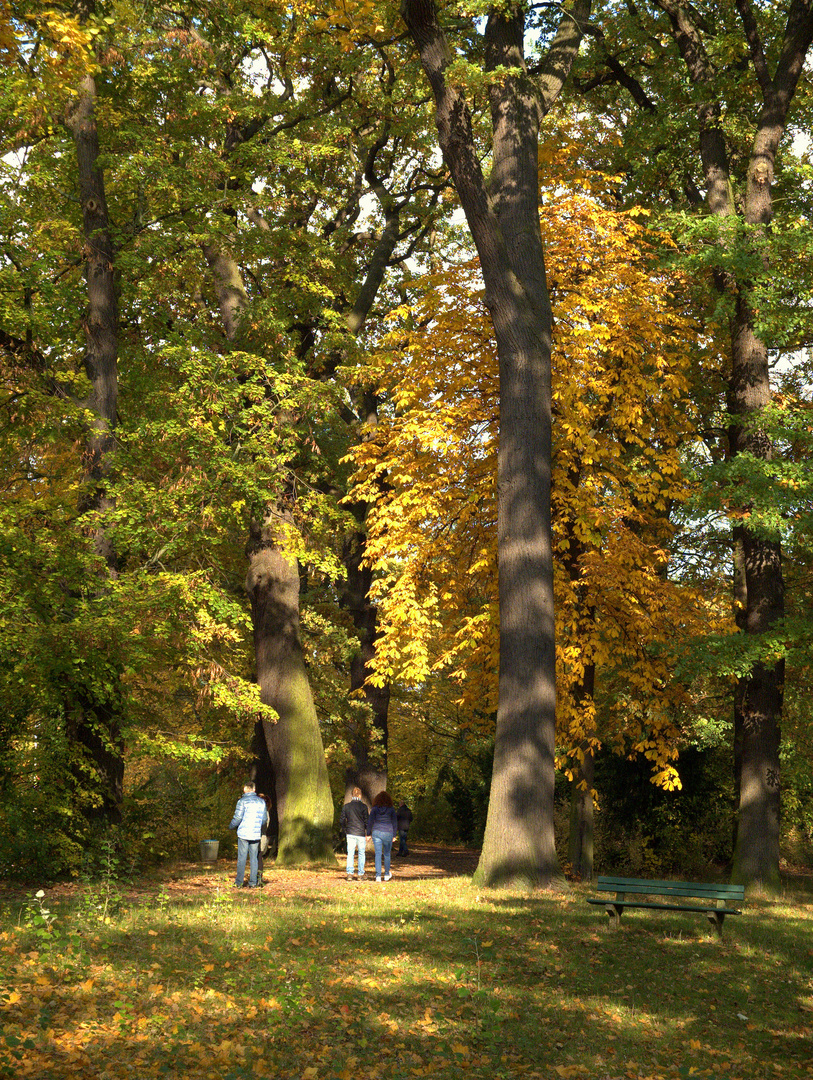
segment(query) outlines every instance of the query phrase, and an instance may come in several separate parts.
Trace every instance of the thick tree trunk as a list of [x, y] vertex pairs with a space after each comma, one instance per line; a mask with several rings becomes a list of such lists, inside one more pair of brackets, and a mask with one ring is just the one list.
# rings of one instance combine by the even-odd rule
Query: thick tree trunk
[[[452, 55], [432, 0], [404, 0], [401, 11], [434, 94], [440, 146], [455, 184], [478, 254], [485, 284], [485, 299], [494, 327], [500, 367], [500, 440], [498, 460], [498, 539], [500, 631], [499, 692], [493, 773], [484, 843], [475, 880], [489, 886], [545, 887], [561, 876], [554, 838], [555, 665], [550, 492], [551, 432], [551, 319], [539, 225], [538, 127], [544, 101], [526, 74], [523, 47], [525, 19], [523, 6], [491, 9], [486, 28], [487, 69], [514, 71], [490, 82], [493, 145], [491, 186], [486, 187], [474, 141], [468, 106], [460, 91], [445, 80]], [[573, 18], [566, 16], [567, 28], [554, 42], [558, 63], [547, 66], [545, 92], [550, 101], [567, 74], [581, 36], [572, 34]], [[576, 6], [578, 16], [589, 10], [589, 4]]]
[[498, 479], [498, 542], [500, 621], [499, 691], [493, 772], [485, 836], [476, 879], [485, 885], [529, 887], [549, 886], [560, 872], [554, 837], [555, 675], [553, 584], [550, 532], [550, 374], [549, 327], [538, 337], [528, 325], [530, 312], [504, 295], [490, 301], [500, 357], [500, 437]]
[[[297, 561], [286, 550], [285, 527], [289, 522], [285, 513], [270, 507], [266, 523], [253, 525], [246, 549], [248, 561], [246, 588], [251, 604], [256, 669], [263, 702], [278, 711], [278, 722], [262, 721], [255, 733], [255, 742], [261, 729], [266, 745], [255, 764], [256, 778], [272, 801], [277, 815], [278, 863], [293, 864], [332, 858], [333, 804], [322, 740], [300, 641], [299, 576]], [[214, 279], [225, 335], [231, 346], [240, 340], [241, 318], [248, 301], [240, 269], [226, 253], [208, 243], [202, 247]]]
[[253, 528], [247, 552], [249, 561], [246, 588], [251, 601], [257, 675], [262, 701], [276, 710], [279, 718], [276, 723], [262, 722], [272, 771], [279, 832], [277, 862], [289, 864], [332, 859], [333, 806], [322, 740], [303, 656], [299, 630], [299, 574], [296, 561], [285, 551], [283, 519], [270, 515], [264, 525]]
[[[738, 682], [735, 697], [735, 786], [739, 803], [732, 873], [732, 880], [774, 891], [779, 888], [780, 790], [780, 725], [783, 703], [784, 661], [773, 664], [756, 663]], [[731, 459], [745, 452], [765, 462], [773, 456], [769, 438], [754, 425], [771, 396], [767, 348], [753, 332], [753, 318], [742, 297], [738, 303], [733, 329], [732, 374], [729, 387], [729, 413], [746, 421], [742, 426], [736, 423], [729, 429], [729, 450]], [[784, 586], [779, 543], [766, 539], [744, 525], [737, 527], [734, 543], [739, 560], [737, 589], [745, 599], [745, 608], [737, 612], [739, 626], [749, 636], [765, 635], [784, 615]]]
[[[107, 489], [117, 414], [118, 374], [118, 316], [115, 277], [115, 256], [102, 171], [99, 165], [100, 149], [95, 113], [96, 85], [90, 74], [81, 83], [74, 109], [64, 120], [75, 144], [82, 218], [88, 302], [84, 324], [86, 347], [84, 366], [92, 389], [83, 404], [90, 418], [83, 456], [85, 491], [79, 508], [87, 516], [94, 552], [104, 561], [97, 586], [101, 592], [117, 573], [116, 557], [105, 516], [115, 505]], [[114, 822], [120, 822], [124, 768], [120, 707], [115, 688], [111, 686], [106, 697], [85, 687], [71, 693], [72, 703], [67, 703], [67, 732], [69, 740], [82, 751], [82, 760], [76, 765], [79, 787], [87, 788], [89, 768], [99, 797], [88, 816]]]

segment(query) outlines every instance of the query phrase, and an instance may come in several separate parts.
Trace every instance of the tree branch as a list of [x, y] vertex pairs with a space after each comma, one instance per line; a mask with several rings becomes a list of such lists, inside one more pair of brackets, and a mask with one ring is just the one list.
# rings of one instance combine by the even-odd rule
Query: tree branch
[[774, 92], [774, 85], [770, 75], [764, 51], [763, 43], [754, 16], [750, 0], [735, 0], [743, 25], [745, 37], [748, 45], [754, 69], [762, 91], [763, 99], [767, 100]]

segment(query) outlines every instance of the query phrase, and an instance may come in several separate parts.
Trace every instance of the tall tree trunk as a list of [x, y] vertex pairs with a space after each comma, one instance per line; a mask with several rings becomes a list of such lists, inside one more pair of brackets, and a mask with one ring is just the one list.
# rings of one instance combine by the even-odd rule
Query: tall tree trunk
[[[255, 660], [262, 701], [276, 710], [280, 719], [275, 723], [261, 722], [267, 755], [260, 755], [257, 765], [258, 781], [273, 795], [278, 827], [278, 863], [289, 864], [332, 859], [333, 804], [321, 734], [302, 652], [300, 633], [298, 562], [288, 552], [285, 533], [290, 520], [285, 511], [270, 506], [265, 522], [253, 524], [246, 551], [248, 562], [246, 588], [251, 604]], [[213, 275], [226, 338], [231, 345], [239, 340], [241, 318], [248, 300], [239, 266], [225, 252], [208, 243], [202, 248]]]
[[[388, 716], [390, 697], [390, 686], [376, 687], [369, 683], [376, 646], [378, 615], [377, 607], [370, 601], [372, 570], [364, 562], [366, 539], [364, 523], [369, 508], [368, 504], [356, 503], [351, 508], [359, 527], [344, 540], [343, 559], [347, 581], [341, 604], [350, 612], [358, 639], [358, 648], [351, 660], [350, 696], [364, 701], [369, 711], [369, 723], [362, 721], [353, 723], [350, 744], [353, 762], [345, 771], [345, 802], [349, 801], [354, 787], [358, 786], [367, 802], [371, 803], [377, 794], [387, 787]], [[377, 197], [385, 219], [385, 224], [352, 308], [345, 319], [350, 334], [358, 335], [366, 323], [400, 237], [400, 204], [393, 199], [375, 173], [376, 154], [386, 145], [386, 131], [369, 151], [364, 176]], [[375, 429], [378, 417], [378, 398], [365, 392], [355, 407], [365, 430]]]
[[592, 745], [586, 742], [582, 748], [584, 756], [575, 768], [571, 785], [571, 797], [568, 848], [568, 861], [574, 875], [580, 880], [590, 881], [593, 873], [594, 855], [594, 812], [593, 791], [595, 780], [595, 759]]
[[279, 829], [277, 860], [280, 865], [332, 859], [332, 828], [334, 812], [322, 740], [303, 657], [299, 629], [299, 574], [296, 560], [285, 552], [284, 530], [288, 517], [283, 513], [277, 516], [270, 512], [263, 526], [254, 525], [247, 551], [249, 562], [246, 587], [251, 602], [257, 675], [263, 702], [278, 711], [277, 723], [263, 722], [266, 743], [273, 770], [275, 802]]
[[[741, 680], [735, 695], [735, 762], [739, 803], [732, 878], [736, 881], [773, 890], [779, 886], [780, 724], [783, 701], [784, 662], [757, 661]], [[755, 253], [772, 216], [772, 188], [776, 155], [804, 62], [813, 38], [813, 8], [809, 0], [791, 0], [775, 73], [772, 77], [750, 0], [736, 0], [752, 65], [763, 101], [749, 157], [743, 204], [743, 219], [751, 228], [751, 254]], [[717, 275], [718, 287], [729, 294], [734, 308], [730, 317], [731, 363], [727, 405], [733, 421], [729, 431], [729, 454], [732, 459], [744, 453], [766, 462], [774, 452], [769, 438], [760, 425], [760, 415], [771, 399], [767, 343], [758, 335], [752, 301], [753, 283], [721, 268]], [[720, 241], [731, 256], [735, 230], [726, 224], [737, 214], [731, 187], [731, 163], [719, 119], [721, 111], [714, 94], [715, 72], [690, 6], [678, 0], [657, 0], [670, 19], [673, 34], [694, 85], [709, 92], [698, 111], [700, 126], [699, 148], [707, 187], [707, 202], [710, 212], [721, 220]], [[737, 599], [745, 606], [738, 614], [738, 623], [747, 635], [757, 637], [769, 631], [784, 616], [784, 587], [779, 543], [768, 539], [747, 524], [748, 506], [741, 508], [747, 516], [734, 535]], [[763, 271], [770, 270], [763, 256]]]
[[[500, 440], [498, 458], [498, 541], [500, 633], [499, 690], [493, 774], [484, 842], [475, 880], [489, 886], [545, 887], [561, 876], [554, 838], [555, 667], [550, 488], [551, 440], [551, 318], [539, 224], [538, 133], [544, 102], [526, 73], [523, 49], [524, 7], [507, 5], [490, 11], [486, 28], [486, 68], [503, 74], [489, 82], [493, 135], [492, 178], [488, 189], [481, 171], [466, 100], [445, 76], [453, 57], [432, 0], [404, 0], [401, 11], [434, 94], [439, 142], [459, 196], [479, 257], [485, 285], [485, 298], [496, 336], [500, 376]], [[581, 39], [576, 21], [568, 14], [552, 50], [559, 49], [552, 83], [545, 88], [551, 101], [567, 74]], [[577, 18], [589, 11], [589, 4], [576, 6]]]
[[[740, 677], [735, 693], [735, 788], [739, 801], [732, 873], [732, 880], [773, 890], [779, 888], [780, 792], [780, 724], [783, 702], [784, 660], [771, 664], [756, 662], [747, 675]], [[728, 433], [731, 459], [744, 452], [764, 461], [770, 460], [773, 451], [766, 434], [751, 426], [770, 400], [770, 384], [767, 349], [753, 331], [753, 316], [739, 310], [747, 306], [739, 299], [734, 328], [732, 375], [729, 388], [729, 411], [734, 418], [743, 417], [743, 425], [733, 424]], [[784, 589], [780, 545], [743, 526], [738, 528], [734, 543], [741, 561], [745, 607], [737, 619], [747, 635], [765, 635], [784, 615]]]
[[[369, 507], [365, 504], [356, 504], [351, 508], [359, 526], [346, 539], [343, 552], [343, 562], [348, 578], [342, 602], [351, 615], [358, 639], [358, 648], [351, 660], [350, 695], [364, 701], [369, 711], [369, 725], [362, 721], [353, 724], [350, 747], [354, 762], [345, 771], [345, 802], [349, 801], [354, 787], [360, 788], [366, 801], [371, 803], [378, 793], [387, 787], [388, 718], [390, 698], [390, 686], [377, 687], [367, 683], [375, 653], [378, 618], [377, 608], [370, 599], [373, 572], [364, 562], [366, 539], [364, 523]], [[400, 207], [377, 178], [374, 170], [375, 154], [385, 143], [383, 136], [370, 151], [365, 171], [368, 182], [376, 194], [385, 218], [385, 224], [353, 306], [346, 318], [347, 329], [355, 336], [359, 334], [366, 322], [385, 277], [387, 268], [400, 238]], [[373, 429], [377, 423], [378, 400], [374, 395], [364, 394], [359, 404], [360, 419], [365, 429]]]
[[[596, 610], [590, 600], [589, 589], [581, 574], [585, 546], [575, 534], [571, 521], [568, 531], [568, 550], [565, 558], [570, 584], [574, 594], [573, 622], [577, 628], [577, 641], [581, 640], [581, 660], [583, 667], [580, 679], [571, 687], [572, 709], [579, 722], [584, 735], [579, 750], [582, 756], [575, 762], [571, 784], [570, 820], [568, 842], [568, 861], [574, 875], [587, 882], [592, 878], [594, 849], [594, 805], [593, 798], [595, 763], [594, 751], [595, 739], [595, 664], [592, 658], [594, 643]], [[574, 469], [570, 481], [578, 485], [578, 473]], [[584, 655], [589, 655], [591, 659], [585, 662]]]
[[[353, 765], [346, 770], [345, 787], [345, 802], [349, 799], [355, 785], [360, 788], [365, 799], [371, 803], [377, 794], [387, 788], [388, 714], [390, 694], [389, 686], [379, 687], [368, 685], [367, 680], [371, 670], [370, 666], [374, 657], [377, 632], [377, 608], [370, 600], [369, 595], [372, 582], [372, 571], [363, 561], [366, 536], [361, 527], [346, 538], [343, 561], [347, 575], [347, 583], [343, 601], [344, 605], [351, 614], [358, 639], [358, 648], [351, 661], [350, 686], [351, 695], [364, 701], [369, 710], [369, 722], [361, 719], [353, 724], [350, 749], [353, 756]], [[375, 732], [377, 739], [371, 738]]]
[[[100, 158], [100, 146], [95, 112], [96, 84], [92, 74], [83, 78], [74, 107], [64, 120], [75, 145], [83, 226], [83, 236], [88, 302], [84, 324], [86, 347], [84, 366], [92, 389], [83, 404], [90, 418], [83, 456], [85, 490], [80, 509], [87, 514], [94, 552], [104, 561], [97, 588], [103, 592], [108, 581], [117, 575], [116, 557], [105, 515], [116, 505], [107, 491], [117, 414], [118, 376], [118, 317], [115, 276], [115, 255]], [[105, 695], [81, 687], [67, 707], [67, 737], [83, 750], [84, 763], [78, 765], [79, 786], [86, 785], [88, 763], [101, 796], [90, 816], [113, 822], [120, 821], [124, 768], [120, 705], [115, 688], [111, 686]], [[92, 12], [92, 5], [85, 5], [79, 13], [84, 22]]]

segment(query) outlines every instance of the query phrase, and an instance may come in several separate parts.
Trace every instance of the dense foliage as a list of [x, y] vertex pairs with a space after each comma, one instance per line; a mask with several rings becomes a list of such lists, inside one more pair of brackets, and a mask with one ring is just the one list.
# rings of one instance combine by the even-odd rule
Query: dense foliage
[[[810, 623], [812, 542], [810, 69], [794, 70], [769, 175], [754, 173], [774, 71], [778, 87], [793, 44], [805, 59], [809, 3], [594, 3], [575, 3], [566, 18], [525, 4], [406, 4], [404, 14], [383, 0], [324, 5], [257, 0], [134, 6], [127, 0], [50, 5], [12, 0], [0, 9], [0, 867], [8, 874], [79, 872], [85, 852], [123, 818], [128, 854], [161, 858], [180, 843], [187, 854], [205, 833], [221, 837], [245, 771], [254, 768], [276, 807], [283, 858], [325, 856], [334, 808], [357, 780], [369, 796], [386, 784], [415, 803], [419, 834], [479, 843], [485, 829], [496, 721], [509, 696], [499, 677], [505, 597], [498, 454], [506, 445], [506, 327], [495, 318], [494, 268], [469, 207], [469, 232], [457, 209], [466, 178], [436, 147], [437, 88], [418, 33], [418, 8], [431, 8], [451, 52], [441, 64], [445, 91], [468, 110], [470, 148], [497, 231], [494, 250], [531, 297], [516, 261], [505, 125], [517, 100], [535, 116], [544, 278], [552, 312], [550, 536], [555, 623], [557, 838], [565, 862], [567, 785], [598, 808], [596, 858], [621, 866], [611, 835], [642, 852], [636, 870], [677, 869], [682, 829], [709, 836], [690, 859], [725, 864], [741, 786], [742, 729], [751, 685], [773, 678], [784, 854], [804, 858], [813, 837]], [[766, 399], [744, 404], [735, 372], [745, 328], [765, 354]], [[783, 604], [760, 622], [756, 554], [776, 559]], [[714, 209], [708, 130], [725, 150], [727, 213]], [[749, 217], [754, 185], [770, 187], [771, 221]], [[509, 25], [526, 52], [513, 65], [502, 34]], [[33, 826], [45, 837], [35, 852], [26, 841]]]

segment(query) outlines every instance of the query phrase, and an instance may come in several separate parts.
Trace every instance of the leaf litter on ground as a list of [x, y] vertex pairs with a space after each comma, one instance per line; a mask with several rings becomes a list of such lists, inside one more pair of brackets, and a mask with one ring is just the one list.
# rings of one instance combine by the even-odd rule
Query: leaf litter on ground
[[685, 1076], [719, 1080], [809, 1080], [810, 1040], [813, 1033], [813, 907], [801, 896], [747, 902], [743, 916], [727, 921], [723, 941], [710, 934], [700, 915], [628, 912], [618, 933], [609, 931], [602, 914], [584, 902], [588, 887], [531, 895], [476, 890], [457, 862], [444, 872], [441, 855], [423, 861], [442, 864], [436, 873], [401, 864], [389, 885], [346, 884], [340, 867], [312, 871], [270, 870], [268, 889], [246, 894], [229, 890], [229, 865], [206, 871], [192, 864], [175, 869], [174, 879], [133, 888], [114, 917], [92, 922], [78, 892], [48, 890], [49, 930], [24, 915], [26, 899], [0, 894], [0, 1078], [129, 1080], [184, 1076], [185, 1080], [380, 1080], [484, 1078], [681, 1080]]

